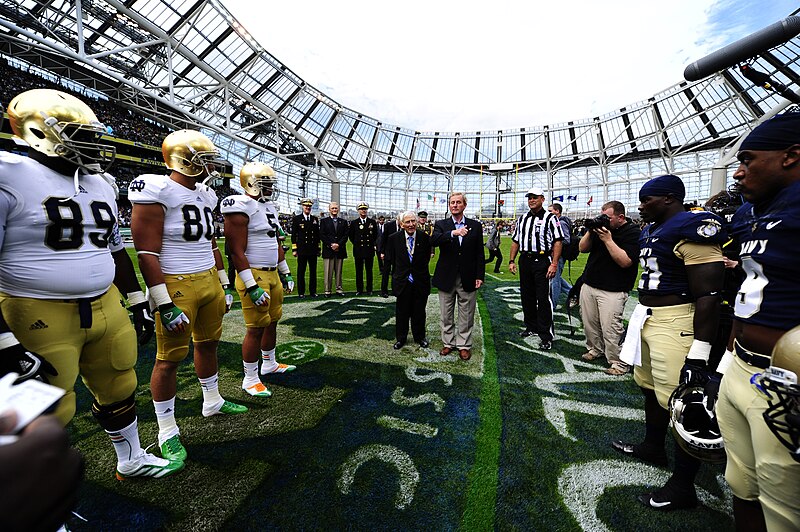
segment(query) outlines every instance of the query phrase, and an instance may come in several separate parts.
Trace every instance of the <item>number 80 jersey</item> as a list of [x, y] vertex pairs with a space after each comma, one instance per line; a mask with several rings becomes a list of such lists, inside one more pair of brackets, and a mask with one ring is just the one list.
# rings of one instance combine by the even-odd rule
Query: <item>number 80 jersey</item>
[[68, 299], [94, 297], [105, 293], [113, 282], [115, 267], [110, 252], [122, 249], [116, 224], [117, 211], [114, 190], [104, 178], [95, 174], [81, 175], [77, 195], [72, 177], [60, 174], [32, 159], [8, 153], [0, 153], [0, 186], [3, 196], [0, 206], [0, 223], [6, 227], [0, 247], [0, 291], [14, 296], [41, 299]]
[[210, 188], [197, 182], [194, 190], [188, 188], [163, 175], [144, 174], [132, 181], [129, 186], [128, 199], [134, 204], [160, 204], [165, 211], [160, 262], [164, 274], [189, 274], [208, 270], [215, 265], [212, 244], [214, 233], [214, 222], [213, 211], [217, 203], [217, 196]]

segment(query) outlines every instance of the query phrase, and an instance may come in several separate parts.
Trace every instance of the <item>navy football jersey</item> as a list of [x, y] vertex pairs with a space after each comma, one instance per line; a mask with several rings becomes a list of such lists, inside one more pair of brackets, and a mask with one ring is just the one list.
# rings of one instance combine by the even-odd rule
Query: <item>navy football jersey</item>
[[675, 247], [682, 241], [722, 245], [727, 239], [722, 220], [713, 213], [702, 211], [680, 212], [659, 225], [651, 223], [643, 229], [639, 239], [640, 249], [640, 263], [643, 270], [638, 287], [640, 295], [650, 295], [659, 296], [677, 294], [689, 301], [693, 299], [689, 291], [688, 278], [684, 261], [674, 254]]
[[800, 324], [800, 284], [797, 271], [797, 244], [800, 240], [800, 182], [796, 182], [781, 191], [770, 204], [757, 211], [752, 204], [746, 203], [735, 213], [732, 223], [734, 238], [741, 247], [740, 258], [746, 277], [740, 288], [735, 301], [735, 318], [741, 321], [786, 330]]

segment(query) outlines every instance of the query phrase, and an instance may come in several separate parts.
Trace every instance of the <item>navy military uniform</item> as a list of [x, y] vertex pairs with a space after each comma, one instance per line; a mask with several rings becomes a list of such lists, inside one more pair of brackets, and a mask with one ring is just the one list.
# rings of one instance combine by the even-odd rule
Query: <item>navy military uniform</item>
[[[302, 213], [292, 218], [292, 251], [297, 257], [297, 278], [298, 296], [303, 297], [306, 291], [305, 277], [307, 269], [309, 273], [309, 293], [313, 298], [317, 293], [317, 259], [320, 253], [320, 225], [318, 217], [309, 214]], [[300, 202], [303, 207], [311, 207], [314, 203], [309, 199], [305, 199]]]
[[366, 210], [369, 206], [365, 203], [360, 203], [358, 209], [362, 216], [351, 221], [349, 227], [349, 238], [352, 244], [353, 256], [355, 261], [356, 273], [356, 287], [358, 295], [364, 293], [364, 270], [366, 270], [366, 291], [371, 293], [373, 289], [373, 262], [375, 254], [375, 249], [378, 233], [377, 223], [374, 219], [366, 217]]

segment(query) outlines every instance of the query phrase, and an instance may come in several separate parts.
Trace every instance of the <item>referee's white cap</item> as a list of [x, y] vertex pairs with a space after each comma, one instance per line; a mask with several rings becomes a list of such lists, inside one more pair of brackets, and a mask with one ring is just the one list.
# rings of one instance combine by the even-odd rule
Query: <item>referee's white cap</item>
[[534, 188], [529, 189], [526, 194], [526, 197], [537, 196], [544, 196], [544, 192], [541, 188], [537, 187], [532, 187]]

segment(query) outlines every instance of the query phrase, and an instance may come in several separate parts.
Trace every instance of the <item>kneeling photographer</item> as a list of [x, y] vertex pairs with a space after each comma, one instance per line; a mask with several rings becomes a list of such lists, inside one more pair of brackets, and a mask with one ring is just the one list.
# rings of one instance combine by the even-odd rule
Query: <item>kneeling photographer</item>
[[610, 201], [602, 206], [602, 214], [595, 218], [585, 220], [584, 225], [587, 230], [581, 239], [579, 246], [580, 252], [589, 254], [583, 277], [584, 284], [580, 292], [581, 316], [585, 331], [587, 351], [581, 358], [590, 361], [605, 356], [610, 364], [604, 373], [617, 376], [626, 374], [631, 368], [619, 359], [621, 339], [624, 331], [622, 316], [629, 292], [633, 288], [638, 270], [639, 240], [640, 229], [625, 216], [625, 207], [620, 201]]

